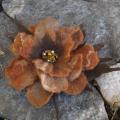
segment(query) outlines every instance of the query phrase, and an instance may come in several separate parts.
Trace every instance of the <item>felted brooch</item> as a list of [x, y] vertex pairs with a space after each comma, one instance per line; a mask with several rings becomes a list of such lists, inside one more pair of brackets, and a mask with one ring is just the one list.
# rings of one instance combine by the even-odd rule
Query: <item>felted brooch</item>
[[94, 69], [99, 62], [99, 58], [96, 51], [92, 45], [88, 43], [84, 44], [84, 34], [79, 26], [68, 26], [60, 27], [58, 21], [50, 17], [49, 17], [42, 20], [36, 24], [27, 29], [33, 34], [29, 34], [25, 32], [18, 33], [13, 42], [11, 46], [11, 50], [15, 56], [15, 57], [7, 68], [6, 66], [5, 73], [8, 78], [9, 85], [16, 89], [16, 90], [20, 91], [24, 89], [26, 90], [26, 96], [29, 102], [36, 107], [40, 107], [48, 103], [53, 94], [63, 92], [72, 95], [77, 95], [81, 93], [85, 89], [88, 84], [87, 78], [83, 72]]

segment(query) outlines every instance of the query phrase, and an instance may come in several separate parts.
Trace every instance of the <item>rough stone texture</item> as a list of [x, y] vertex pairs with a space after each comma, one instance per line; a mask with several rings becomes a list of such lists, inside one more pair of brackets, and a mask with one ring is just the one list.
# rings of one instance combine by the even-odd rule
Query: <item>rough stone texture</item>
[[[52, 16], [58, 19], [62, 25], [70, 25], [74, 24], [78, 25], [82, 24], [83, 28], [87, 34], [85, 39], [89, 42], [94, 44], [101, 43], [105, 45], [103, 49], [99, 52], [100, 57], [111, 56], [112, 51], [115, 56], [115, 52], [118, 53], [119, 49], [119, 23], [119, 4], [117, 4], [120, 0], [4, 0], [3, 5], [5, 10], [10, 16], [15, 17], [26, 26], [30, 25], [35, 23], [41, 19], [48, 16]], [[107, 120], [107, 118], [103, 103], [103, 102], [98, 94], [94, 89], [92, 94], [86, 91], [80, 96], [76, 97], [72, 96], [62, 95], [58, 96], [57, 100], [57, 104], [59, 108], [59, 116], [60, 120]], [[3, 81], [0, 86], [1, 91], [7, 91], [0, 94], [0, 102], [5, 104], [0, 107], [1, 112], [9, 117], [14, 118], [17, 116], [24, 117], [18, 119], [27, 119], [25, 120], [35, 119], [36, 116], [39, 117], [39, 120], [45, 120], [50, 119], [54, 120], [55, 116], [55, 111], [52, 102], [48, 105], [41, 109], [37, 110], [28, 104], [23, 94], [20, 96], [22, 94], [17, 93], [6, 85], [7, 84]], [[100, 76], [101, 80], [97, 82], [100, 85], [101, 91], [104, 95], [101, 85], [104, 81], [104, 77]], [[5, 65], [9, 60], [6, 55], [2, 61]], [[15, 112], [14, 114], [10, 114], [6, 111], [11, 107], [13, 107], [13, 112], [11, 109], [11, 113]], [[112, 84], [113, 80], [109, 72], [111, 80], [111, 87], [116, 88]], [[20, 108], [16, 105], [19, 103], [20, 107], [21, 105], [20, 110], [15, 110]], [[6, 44], [10, 45], [2, 41], [4, 45], [7, 48]], [[9, 101], [14, 101], [12, 105]], [[3, 60], [6, 61], [7, 62], [3, 62]], [[6, 93], [8, 97], [5, 96]], [[26, 118], [26, 114], [27, 116], [29, 118]], [[51, 113], [48, 112], [51, 110]], [[117, 52], [114, 50], [118, 50]], [[109, 98], [111, 99], [111, 95]], [[4, 39], [8, 40], [7, 38]], [[6, 107], [9, 106], [9, 108]], [[7, 32], [2, 32], [5, 33]]]
[[[5, 53], [5, 55], [1, 56], [0, 57], [0, 65], [2, 65], [0, 71], [0, 114], [12, 120], [56, 120], [56, 113], [54, 105], [52, 99], [47, 105], [40, 109], [36, 109], [30, 105], [27, 101], [25, 97], [24, 92], [18, 93], [20, 92], [17, 92], [13, 89], [7, 85], [7, 81], [4, 76], [3, 70], [6, 65], [11, 58], [12, 57], [9, 50], [9, 47], [11, 43], [11, 37], [12, 39], [17, 31], [15, 25], [2, 13], [0, 13], [0, 28], [2, 28], [0, 31], [0, 41], [2, 49]], [[82, 95], [78, 96], [68, 96], [64, 94], [58, 96], [56, 100], [59, 111], [59, 119], [62, 120], [90, 120], [108, 120], [107, 115], [105, 110], [103, 101], [99, 94], [97, 93], [95, 89], [94, 88], [92, 93], [89, 91], [84, 91]]]
[[111, 46], [112, 46], [114, 50], [113, 51], [113, 55], [119, 57], [120, 57], [120, 53], [119, 55], [120, 51], [120, 38], [119, 40], [120, 36], [120, 0], [102, 0], [104, 4], [105, 14], [105, 16], [109, 19], [113, 32], [113, 36], [114, 36], [113, 38], [115, 39], [111, 39]]
[[44, 0], [19, 0], [4, 0], [3, 3], [4, 10], [11, 16], [14, 18], [15, 17], [25, 25], [28, 26], [28, 25], [36, 23], [36, 22], [45, 17], [50, 16], [57, 18], [60, 22], [60, 24], [65, 25], [70, 25], [74, 24], [79, 25], [81, 24], [83, 27], [86, 33], [86, 40], [90, 42], [99, 43], [103, 43], [106, 45], [105, 46], [102, 50], [100, 55], [103, 57], [108, 56], [110, 56], [109, 42], [113, 37], [111, 29], [111, 27], [106, 17], [103, 16], [105, 16], [104, 11], [105, 10], [104, 7], [101, 10], [101, 6], [105, 6], [104, 5], [104, 4], [99, 2], [99, 0], [84, 0], [86, 1], [80, 0]]
[[[96, 78], [98, 84], [100, 88], [100, 90], [104, 98], [113, 106], [119, 106], [120, 108], [120, 76], [119, 78], [120, 74], [120, 71], [116, 71], [108, 73], [107, 73], [100, 76], [101, 77]], [[118, 64], [114, 66], [110, 66], [113, 67], [120, 67], [120, 64]]]
[[17, 30], [16, 31], [16, 26], [11, 22], [9, 22], [9, 19], [2, 13], [0, 13], [0, 50], [5, 53], [2, 55], [0, 55], [0, 70], [3, 70], [1, 71], [0, 72], [0, 78], [4, 77], [3, 76], [3, 71], [6, 64], [12, 56], [9, 49], [10, 48], [10, 44], [11, 44], [13, 39], [16, 34]]
[[60, 120], [108, 120], [108, 117], [107, 119], [106, 114], [104, 110], [104, 103], [102, 103], [101, 97], [97, 95], [99, 94], [95, 89], [91, 89], [93, 90], [93, 92], [85, 91], [83, 93], [80, 98], [80, 96], [71, 96], [65, 95], [61, 96], [59, 95], [57, 99], [58, 102], [57, 103], [59, 111], [59, 116]]

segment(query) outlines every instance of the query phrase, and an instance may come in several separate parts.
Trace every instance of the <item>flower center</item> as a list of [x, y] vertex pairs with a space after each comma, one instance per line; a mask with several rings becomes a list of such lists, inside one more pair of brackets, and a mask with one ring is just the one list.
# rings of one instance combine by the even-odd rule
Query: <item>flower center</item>
[[46, 50], [42, 52], [42, 58], [48, 62], [53, 63], [55, 63], [57, 61], [58, 57], [57, 52], [56, 54], [54, 50]]

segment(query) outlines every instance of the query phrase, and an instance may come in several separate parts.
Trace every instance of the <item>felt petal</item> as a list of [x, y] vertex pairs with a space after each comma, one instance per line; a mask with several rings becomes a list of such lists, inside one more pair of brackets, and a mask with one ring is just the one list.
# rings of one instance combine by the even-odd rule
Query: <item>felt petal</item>
[[31, 104], [37, 108], [39, 108], [48, 103], [53, 94], [53, 93], [48, 92], [45, 90], [43, 88], [40, 83], [41, 82], [37, 82], [31, 86], [27, 88], [27, 95], [26, 95], [28, 100]]
[[88, 84], [88, 82], [86, 76], [85, 77], [84, 73], [82, 73], [79, 78], [73, 81], [69, 81], [68, 85], [68, 89], [64, 91], [66, 93], [72, 95], [77, 95], [81, 93], [82, 93], [82, 92], [86, 87]]
[[65, 78], [59, 77], [61, 78], [56, 77], [52, 77], [46, 74], [42, 73], [40, 75], [39, 73], [40, 80], [41, 78], [41, 83], [44, 89], [50, 92], [57, 93], [58, 93], [67, 89], [68, 87], [68, 80]]
[[51, 17], [48, 17], [44, 19], [39, 22], [36, 26], [35, 35], [36, 39], [37, 39], [41, 40], [45, 35], [47, 32], [49, 35], [54, 34], [55, 31], [59, 28], [59, 24], [57, 20]]
[[12, 43], [12, 47], [11, 48], [13, 53], [16, 54], [20, 55], [25, 58], [27, 59], [27, 57], [28, 59], [33, 49], [34, 41], [34, 39], [32, 35], [28, 35], [25, 33], [18, 33], [18, 34], [15, 39], [13, 45]]
[[56, 62], [58, 63], [53, 64], [46, 62], [44, 62], [44, 61], [40, 59], [35, 59], [37, 60], [33, 60], [34, 66], [35, 64], [36, 69], [41, 70], [43, 72], [48, 74], [53, 77], [64, 77], [68, 76], [71, 70], [67, 65], [61, 62]]
[[87, 61], [86, 68], [89, 70], [91, 70], [95, 68], [99, 62], [100, 60], [96, 52], [92, 51], [88, 53], [90, 54], [87, 55]]
[[26, 37], [26, 33], [18, 33], [14, 40], [14, 41], [11, 47], [11, 52], [12, 50], [13, 54], [17, 55], [15, 54], [19, 54], [20, 50], [22, 46], [22, 40], [21, 40], [25, 35]]
[[29, 36], [26, 37], [24, 42], [21, 44], [23, 44], [20, 51], [20, 55], [25, 58], [27, 59], [30, 58], [30, 55], [32, 52], [34, 44], [33, 37], [29, 35]]
[[57, 42], [59, 42], [59, 45], [60, 43], [63, 48], [63, 53], [60, 59], [63, 59], [61, 60], [65, 61], [69, 60], [70, 56], [70, 54], [74, 46], [74, 41], [72, 39], [71, 34], [68, 33], [67, 29], [63, 27], [64, 28], [59, 29], [58, 33], [57, 34]]
[[23, 59], [19, 58], [14, 60], [13, 60], [11, 64], [5, 69], [5, 73], [6, 75], [9, 79], [9, 84], [17, 90], [22, 90], [26, 87], [32, 84], [33, 84], [33, 83], [36, 79], [36, 74], [33, 64], [30, 63]]
[[[63, 48], [64, 50], [63, 50], [64, 52], [63, 52], [63, 55], [64, 57], [63, 57], [63, 60], [68, 60], [70, 58], [70, 54], [72, 50], [74, 45], [74, 42], [72, 40], [71, 37], [69, 37], [67, 39], [65, 39], [65, 41], [64, 41], [65, 43], [63, 43]], [[65, 41], [66, 41], [66, 42]]]
[[74, 52], [79, 53], [83, 55], [83, 62], [85, 69], [90, 70], [94, 68], [95, 66], [96, 68], [96, 66], [99, 62], [100, 61], [96, 51], [95, 51], [93, 46], [89, 44], [84, 45], [82, 48], [80, 48], [78, 49]]
[[71, 70], [69, 66], [65, 63], [63, 62], [65, 62], [63, 58], [63, 60], [61, 59], [62, 60], [59, 59], [54, 65], [52, 70], [49, 74], [50, 76], [55, 77], [66, 77], [70, 74]]
[[69, 36], [71, 37], [73, 42], [74, 42], [74, 46], [73, 49], [76, 49], [79, 45], [83, 43], [84, 37], [83, 33], [79, 26], [72, 26], [68, 27], [65, 27], [61, 28], [60, 32], [63, 32], [63, 36], [67, 35], [71, 35]]
[[28, 29], [31, 33], [34, 33], [35, 32], [36, 24], [34, 25], [30, 25]]
[[71, 82], [72, 81], [78, 78], [80, 75], [82, 71], [83, 65], [83, 58], [82, 54], [75, 54], [77, 55], [72, 55], [71, 61], [69, 62], [69, 66], [70, 65], [72, 70], [68, 78]]
[[72, 28], [75, 29], [73, 33], [72, 38], [74, 42], [74, 48], [73, 49], [79, 48], [78, 47], [79, 45], [83, 43], [84, 37], [83, 33], [80, 28], [77, 30], [76, 29], [78, 28]]
[[55, 31], [51, 29], [47, 29], [46, 32], [46, 33], [50, 39], [51, 40], [54, 42], [56, 41], [56, 35]]
[[43, 71], [41, 72], [50, 73], [51, 72], [53, 68], [53, 64], [46, 62], [41, 59], [35, 59], [37, 60], [33, 60], [34, 66], [35, 64], [36, 69]]

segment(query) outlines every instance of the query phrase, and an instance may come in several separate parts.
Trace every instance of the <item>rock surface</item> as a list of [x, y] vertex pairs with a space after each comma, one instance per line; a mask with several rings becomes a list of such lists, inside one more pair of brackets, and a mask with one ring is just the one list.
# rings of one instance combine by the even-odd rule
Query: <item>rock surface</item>
[[[86, 2], [72, 1], [67, 2], [67, 0], [65, 2], [65, 0], [61, 2], [57, 1], [52, 2], [48, 1], [37, 1], [38, 2], [36, 5], [36, 1], [29, 1], [31, 0], [22, 1], [24, 0], [19, 1], [15, 0], [10, 2], [9, 0], [5, 1], [4, 2], [4, 8], [6, 4], [11, 12], [8, 13], [11, 14], [15, 13], [17, 18], [18, 19], [23, 22], [26, 26], [30, 24], [34, 23], [40, 19], [49, 15], [58, 18], [62, 25], [67, 24], [65, 25], [72, 24], [84, 24], [84, 29], [86, 29], [86, 39], [90, 42], [98, 43], [103, 42], [108, 42], [111, 34], [110, 35], [109, 25], [104, 18], [99, 15], [97, 15], [96, 11], [101, 14], [96, 5], [91, 8], [91, 5]], [[104, 103], [102, 99], [95, 89], [93, 89], [93, 93], [91, 95], [91, 92], [87, 91], [83, 92], [83, 94], [79, 96], [68, 96], [63, 94], [58, 96], [56, 100], [59, 112], [58, 111], [59, 119], [62, 120], [88, 120], [86, 119], [95, 120], [108, 120], [108, 118], [104, 107]], [[22, 120], [37, 120], [35, 119], [44, 120], [52, 120], [56, 119], [56, 113], [54, 105], [52, 100], [48, 105], [40, 109], [36, 109], [34, 108], [27, 102], [25, 97], [23, 93], [18, 93], [11, 88], [7, 86], [7, 82], [4, 77], [2, 73], [1, 75], [0, 90], [0, 112], [4, 115], [11, 119]], [[5, 29], [10, 31], [11, 27], [7, 28], [6, 24], [11, 24], [10, 20], [4, 19], [8, 22], [6, 23], [2, 18], [6, 17], [2, 14], [1, 14], [0, 21], [0, 25], [5, 26]], [[9, 47], [11, 38], [4, 38], [4, 41], [8, 41], [4, 44], [3, 39], [2, 37], [1, 40], [2, 46]], [[11, 57], [7, 58], [7, 54], [2, 58], [1, 63], [2, 64], [6, 65], [6, 63], [11, 59], [9, 58]], [[107, 48], [107, 52], [101, 52], [103, 56], [111, 54], [109, 52], [108, 46], [106, 44]], [[3, 36], [1, 30], [0, 36], [6, 37], [6, 31], [3, 32]], [[40, 14], [40, 12], [41, 11], [44, 13]], [[20, 7], [24, 7], [24, 11], [22, 8]], [[32, 11], [29, 9], [31, 7]]]
[[[99, 53], [101, 57], [104, 57], [114, 55], [120, 56], [119, 54], [120, 50], [120, 42], [119, 38], [120, 32], [120, 24], [119, 26], [120, 18], [120, 1], [118, 0], [4, 0], [3, 3], [4, 10], [12, 17], [15, 17], [22, 23], [26, 26], [33, 24], [45, 17], [50, 16], [57, 18], [60, 22], [61, 25], [70, 25], [74, 24], [78, 25], [82, 24], [83, 28], [86, 33], [85, 39], [89, 42], [94, 44], [101, 43], [105, 45]], [[92, 94], [86, 90], [81, 96], [75, 97], [71, 96], [63, 95], [58, 96], [57, 100], [57, 104], [59, 109], [59, 116], [60, 120], [89, 120], [87, 119], [94, 120], [106, 120], [108, 119], [105, 111], [103, 102], [96, 90], [94, 89]], [[43, 108], [38, 110], [29, 105], [26, 100], [22, 93], [17, 93], [6, 85], [6, 82], [4, 82], [2, 74], [1, 77], [0, 87], [1, 91], [5, 91], [0, 94], [0, 104], [4, 103], [0, 109], [1, 112], [11, 118], [15, 119], [18, 115], [21, 118], [17, 118], [19, 120], [25, 119], [26, 120], [35, 119], [39, 116], [39, 120], [54, 120], [56, 115], [55, 114], [55, 110], [52, 101], [47, 105]], [[118, 95], [116, 94], [109, 94], [109, 91], [120, 93], [118, 84], [114, 83], [114, 79], [118, 83], [120, 83], [119, 81], [118, 72], [114, 72], [106, 74], [99, 77], [97, 81], [101, 89], [103, 95], [109, 103], [116, 102]], [[0, 27], [4, 27], [6, 31], [0, 30], [0, 34], [3, 38], [0, 37], [0, 42], [5, 46], [5, 50], [7, 49], [10, 43], [10, 38], [5, 38], [6, 33], [12, 32], [15, 27], [11, 26], [11, 27], [6, 26], [12, 24], [6, 20], [4, 21], [5, 16], [2, 14], [0, 18]], [[9, 60], [9, 52], [2, 58], [1, 62], [4, 66]], [[11, 114], [6, 111], [12, 107]], [[116, 99], [111, 99], [116, 95]], [[118, 92], [115, 91], [118, 86]], [[20, 107], [16, 106], [19, 103]], [[52, 111], [49, 113], [50, 109]], [[5, 39], [5, 41], [2, 40]], [[115, 77], [115, 79], [112, 78]]]
[[86, 91], [85, 90], [81, 96], [67, 96], [69, 95], [58, 96], [57, 101], [58, 101], [57, 104], [59, 111], [59, 119], [62, 120], [108, 120], [108, 119], [105, 112], [104, 107], [104, 103], [102, 103], [102, 100], [100, 96], [97, 95], [99, 94], [95, 89], [91, 89], [94, 91], [92, 92]]
[[111, 42], [111, 46], [114, 48], [113, 55], [116, 56], [120, 57], [120, 38], [119, 40], [120, 36], [120, 0], [101, 0], [104, 1], [105, 5], [106, 12], [106, 16], [108, 17], [113, 30], [113, 33], [114, 39], [110, 39], [113, 40]]
[[[120, 71], [113, 71], [115, 72], [111, 72], [101, 75], [100, 77], [96, 78], [98, 84], [100, 88], [100, 90], [103, 96], [106, 100], [107, 101], [113, 106], [115, 107], [118, 106], [120, 107], [120, 76], [119, 78], [120, 74]], [[120, 64], [118, 64], [114, 66], [110, 66], [113, 67], [120, 67]]]
[[[0, 28], [2, 28], [0, 31], [0, 41], [2, 48], [3, 51], [4, 49], [5, 55], [0, 58], [0, 62], [2, 66], [0, 70], [0, 97], [0, 112], [2, 115], [14, 120], [56, 120], [56, 114], [54, 105], [52, 99], [49, 104], [40, 109], [36, 109], [30, 105], [27, 101], [23, 92], [20, 93], [11, 88], [7, 85], [7, 82], [4, 76], [3, 70], [6, 65], [8, 61], [10, 61], [11, 56], [8, 48], [9, 48], [11, 42], [10, 41], [17, 31], [15, 27], [7, 17], [2, 13], [0, 13]], [[78, 96], [69, 96], [64, 94], [60, 95], [56, 98], [57, 104], [59, 111], [59, 119], [62, 120], [88, 120], [86, 119], [95, 120], [108, 120], [108, 118], [104, 107], [104, 103], [98, 92], [93, 88], [93, 92], [88, 91], [84, 91], [82, 95]], [[97, 32], [96, 33], [94, 32], [93, 34], [96, 34], [95, 39], [99, 39], [98, 38], [97, 36], [108, 37], [110, 37], [109, 36], [105, 22], [103, 18], [95, 22], [95, 26], [94, 26]], [[101, 34], [100, 29], [100, 25], [104, 28], [106, 32]], [[88, 31], [90, 34], [90, 28], [92, 24], [90, 24], [90, 23], [86, 25], [86, 30], [88, 27]], [[94, 36], [89, 37], [89, 33], [87, 37], [88, 37], [90, 42], [94, 42], [95, 41], [91, 38]], [[9, 37], [8, 38], [8, 34], [13, 35]], [[94, 19], [90, 19], [92, 23], [92, 21]], [[86, 20], [87, 22], [87, 17]], [[13, 34], [10, 33], [12, 32]]]
[[[111, 27], [109, 22], [108, 21], [107, 17], [105, 17], [106, 11], [105, 13], [106, 9], [105, 10], [104, 5], [103, 1], [102, 3], [98, 1], [94, 0], [84, 0], [86, 1], [80, 0], [60, 0], [62, 1], [56, 0], [31, 0], [4, 0], [3, 3], [4, 10], [12, 17], [15, 18], [15, 17], [23, 24], [27, 26], [31, 24], [33, 24], [39, 21], [39, 20], [48, 16], [51, 16], [58, 19], [61, 25], [71, 25], [75, 24], [78, 25], [82, 25], [86, 33], [86, 40], [95, 44], [98, 43], [103, 43], [105, 46], [102, 50], [100, 54], [102, 57], [109, 56], [112, 50], [109, 49], [109, 45], [113, 38]], [[102, 10], [101, 8], [102, 6]]]

